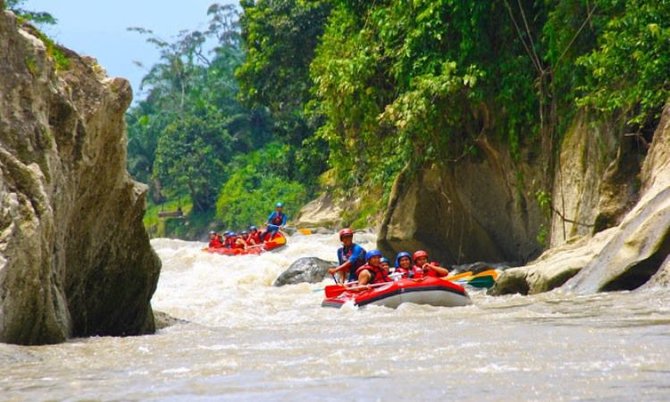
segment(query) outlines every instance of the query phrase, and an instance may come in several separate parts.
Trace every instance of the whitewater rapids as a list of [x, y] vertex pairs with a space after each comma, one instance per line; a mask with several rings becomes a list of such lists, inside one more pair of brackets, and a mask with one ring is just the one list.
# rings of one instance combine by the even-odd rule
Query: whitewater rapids
[[[164, 264], [152, 304], [155, 309], [185, 321], [148, 336], [121, 338], [104, 337], [76, 339], [60, 345], [33, 347], [0, 344], [0, 399], [9, 401], [70, 400], [174, 401], [265, 400], [458, 400], [484, 401], [595, 399], [618, 400], [669, 400], [670, 388], [670, 291], [662, 289], [577, 296], [559, 291], [530, 297], [518, 296], [490, 297], [479, 291], [472, 291], [473, 306], [451, 308], [404, 304], [396, 310], [380, 307], [329, 309], [320, 307], [324, 286], [333, 282], [272, 287], [273, 280], [298, 258], [308, 256], [334, 261], [339, 239], [334, 235], [291, 236], [287, 248], [261, 255], [229, 257], [201, 252], [205, 243], [160, 239], [151, 241]], [[355, 239], [369, 250], [375, 241], [373, 234], [357, 234]]]

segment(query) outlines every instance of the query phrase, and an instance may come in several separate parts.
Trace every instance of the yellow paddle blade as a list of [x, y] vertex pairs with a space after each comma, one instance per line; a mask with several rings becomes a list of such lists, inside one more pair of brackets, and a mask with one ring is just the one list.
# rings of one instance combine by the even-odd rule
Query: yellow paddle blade
[[313, 230], [305, 228], [300, 228], [302, 229], [298, 229], [298, 233], [299, 232], [304, 235], [311, 235]]
[[473, 275], [471, 271], [467, 271], [458, 274], [447, 276], [446, 278], [442, 278], [450, 281], [452, 281], [464, 278], [469, 277]]
[[490, 276], [495, 280], [497, 279], [498, 275], [498, 271], [495, 269], [488, 269], [490, 270], [483, 271], [477, 274], [472, 276], [473, 280], [475, 278]]

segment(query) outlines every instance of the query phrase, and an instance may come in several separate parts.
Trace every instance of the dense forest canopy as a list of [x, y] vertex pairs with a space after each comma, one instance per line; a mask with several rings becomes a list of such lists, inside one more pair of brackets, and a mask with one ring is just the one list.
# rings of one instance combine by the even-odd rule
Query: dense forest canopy
[[[418, 168], [428, 163], [445, 163], [477, 154], [477, 142], [485, 136], [504, 143], [517, 161], [537, 154], [523, 150], [540, 148], [551, 156], [572, 115], [580, 108], [622, 121], [631, 132], [643, 135], [656, 121], [670, 91], [670, 0], [505, 0], [501, 1], [403, 0], [242, 0], [241, 9], [213, 4], [208, 11], [211, 22], [207, 31], [184, 32], [172, 43], [155, 38], [149, 30], [137, 29], [161, 51], [161, 59], [143, 79], [149, 94], [128, 112], [129, 144], [129, 170], [137, 179], [150, 184], [153, 203], [179, 199], [192, 207], [192, 213], [209, 214], [229, 227], [261, 222], [275, 200], [289, 201], [293, 212], [323, 186], [324, 173], [344, 195], [360, 189], [378, 188], [385, 195], [402, 167]], [[210, 43], [216, 43], [212, 51], [205, 50]]]

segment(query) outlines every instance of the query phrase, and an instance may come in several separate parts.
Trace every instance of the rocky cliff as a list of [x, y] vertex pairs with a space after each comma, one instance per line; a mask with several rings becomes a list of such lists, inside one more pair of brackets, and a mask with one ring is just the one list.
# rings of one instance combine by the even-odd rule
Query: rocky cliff
[[0, 243], [0, 341], [24, 344], [56, 343], [74, 336], [143, 334], [155, 330], [150, 300], [155, 289], [160, 269], [160, 261], [151, 248], [142, 221], [145, 204], [146, 188], [132, 181], [126, 170], [126, 141], [124, 131], [124, 114], [133, 96], [127, 80], [108, 77], [94, 59], [82, 57], [45, 39], [33, 27], [21, 23], [13, 14], [0, 12]]
[[[562, 286], [571, 291], [582, 293], [613, 290], [632, 290], [641, 286], [668, 285], [668, 257], [670, 253], [670, 105], [665, 108], [648, 152], [641, 166], [629, 154], [627, 163], [620, 163], [621, 151], [609, 166], [622, 166], [620, 172], [635, 171], [635, 180], [627, 180], [615, 191], [617, 187], [610, 184], [600, 185], [595, 188], [603, 188], [604, 198], [617, 201], [600, 202], [610, 206], [601, 209], [599, 213], [615, 216], [611, 211], [624, 210], [620, 218], [613, 219], [618, 224], [593, 236], [585, 235], [575, 242], [548, 251], [533, 264], [508, 270], [500, 278], [492, 290], [492, 294], [519, 293], [536, 293]], [[608, 177], [622, 177], [626, 174], [607, 174]], [[632, 200], [636, 200], [631, 208], [625, 208]]]

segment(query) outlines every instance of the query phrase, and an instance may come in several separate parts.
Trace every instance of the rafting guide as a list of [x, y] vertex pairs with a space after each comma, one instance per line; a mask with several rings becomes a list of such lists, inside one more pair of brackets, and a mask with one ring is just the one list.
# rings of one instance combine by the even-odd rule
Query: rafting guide
[[283, 211], [283, 203], [278, 201], [275, 205], [275, 210], [268, 217], [266, 230], [262, 236], [263, 240], [271, 240], [275, 237], [279, 230], [285, 227], [287, 222], [287, 215]]
[[338, 266], [330, 269], [328, 272], [332, 276], [336, 283], [344, 283], [348, 280], [350, 282], [357, 280], [356, 270], [367, 262], [365, 260], [366, 252], [364, 248], [353, 242], [353, 230], [346, 228], [339, 231], [339, 238], [342, 243], [342, 247], [337, 250]]

